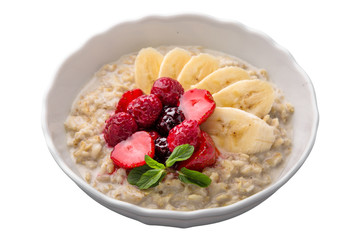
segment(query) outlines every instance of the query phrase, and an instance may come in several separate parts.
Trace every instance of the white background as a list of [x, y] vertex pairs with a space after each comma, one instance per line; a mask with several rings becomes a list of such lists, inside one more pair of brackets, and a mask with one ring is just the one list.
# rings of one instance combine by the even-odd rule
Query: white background
[[[356, 1], [242, 1], [198, 1], [192, 0], [168, 1], [127, 1], [0, 1], [0, 96], [1, 122], [0, 221], [0, 239], [124, 239], [128, 238], [139, 239], [223, 239], [230, 236], [237, 239], [359, 239], [360, 192], [359, 121], [360, 42], [359, 31], [360, 16]], [[221, 19], [240, 22], [266, 33], [290, 51], [312, 80], [317, 94], [320, 116], [318, 136], [313, 151], [301, 169], [288, 183], [262, 204], [241, 216], [220, 223], [186, 229], [181, 229], [146, 225], [113, 212], [95, 202], [83, 192], [65, 175], [52, 158], [45, 143], [41, 128], [41, 109], [44, 92], [62, 61], [91, 37], [122, 21], [153, 14], [168, 15], [179, 13], [202, 13]]]

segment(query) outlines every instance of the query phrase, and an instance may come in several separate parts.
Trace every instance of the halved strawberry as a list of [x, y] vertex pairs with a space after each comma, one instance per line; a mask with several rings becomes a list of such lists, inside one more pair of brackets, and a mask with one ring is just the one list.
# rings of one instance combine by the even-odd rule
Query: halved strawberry
[[216, 105], [214, 100], [212, 96], [209, 91], [202, 89], [192, 89], [185, 92], [180, 99], [180, 103], [179, 107], [183, 112], [186, 120], [194, 120], [198, 121], [199, 125], [203, 122], [212, 114], [215, 109]]
[[132, 89], [134, 90], [130, 90], [124, 93], [120, 99], [116, 108], [115, 113], [120, 112], [127, 112], [127, 107], [130, 102], [140, 96], [144, 94], [141, 89]]
[[191, 157], [187, 160], [183, 161], [177, 163], [176, 169], [180, 170], [183, 167], [185, 167], [192, 170], [201, 171], [206, 167], [213, 165], [216, 161], [217, 151], [214, 143], [212, 139], [207, 133], [202, 131], [201, 134], [201, 140], [200, 146], [197, 151], [195, 151]]
[[154, 142], [149, 133], [144, 131], [140, 131], [135, 133], [124, 141], [122, 141], [115, 146], [110, 156], [114, 164], [122, 168], [128, 169], [141, 166], [145, 164], [145, 155], [149, 155], [150, 157], [154, 157], [155, 149]]

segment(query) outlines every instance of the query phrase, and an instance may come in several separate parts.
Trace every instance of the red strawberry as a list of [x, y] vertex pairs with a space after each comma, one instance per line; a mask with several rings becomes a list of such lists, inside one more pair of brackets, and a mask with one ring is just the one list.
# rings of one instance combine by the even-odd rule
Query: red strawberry
[[127, 112], [127, 107], [130, 102], [140, 96], [144, 94], [141, 89], [134, 89], [132, 90], [126, 91], [122, 96], [119, 101], [116, 108], [115, 113], [120, 112]]
[[117, 143], [126, 139], [130, 136], [136, 131], [137, 131], [138, 127], [134, 119], [130, 114], [124, 112], [120, 112], [115, 114], [106, 120], [106, 124], [103, 132], [105, 141], [107, 142], [110, 147], [114, 147]]
[[192, 170], [201, 171], [206, 167], [213, 165], [216, 161], [216, 151], [217, 151], [214, 143], [210, 136], [205, 132], [201, 131], [201, 141], [199, 149], [193, 153], [193, 154], [188, 160], [182, 161], [177, 163], [176, 169], [180, 170], [183, 167], [185, 167]]
[[135, 133], [127, 139], [117, 144], [113, 150], [110, 156], [114, 164], [122, 168], [128, 169], [141, 166], [145, 164], [145, 155], [149, 155], [150, 157], [154, 157], [155, 151], [154, 141], [152, 139], [149, 133], [144, 131], [140, 131]]
[[213, 112], [215, 109], [216, 105], [212, 96], [209, 91], [202, 89], [192, 89], [185, 92], [180, 99], [180, 103], [179, 108], [184, 112], [185, 119], [190, 120], [194, 120], [198, 121], [199, 125], [205, 121]]
[[198, 122], [194, 120], [185, 120], [183, 122], [171, 129], [167, 138], [168, 146], [169, 150], [172, 152], [175, 148], [176, 147], [180, 145], [187, 144], [193, 145], [196, 150], [199, 145], [200, 141], [200, 134], [201, 130], [200, 130]]
[[161, 78], [160, 78], [155, 81], [151, 90], [151, 94], [155, 94], [162, 102], [163, 105], [170, 106], [178, 106], [179, 104], [179, 99], [184, 92], [184, 90], [182, 86], [178, 81], [168, 77], [163, 77]]
[[143, 95], [137, 98], [130, 102], [127, 108], [127, 112], [134, 117], [134, 118], [136, 122], [140, 128], [148, 128], [155, 124], [155, 122], [159, 116], [162, 111], [162, 104], [160, 100], [156, 95], [152, 94], [148, 95]]

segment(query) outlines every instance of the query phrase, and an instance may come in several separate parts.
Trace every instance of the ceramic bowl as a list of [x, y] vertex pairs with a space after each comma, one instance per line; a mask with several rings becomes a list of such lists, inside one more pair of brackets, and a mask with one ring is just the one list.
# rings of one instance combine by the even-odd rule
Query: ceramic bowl
[[[249, 28], [238, 22], [226, 22], [217, 20], [210, 17], [197, 15], [178, 15], [176, 16], [151, 16], [135, 21], [121, 23], [87, 41], [84, 46], [73, 54], [62, 64], [47, 90], [43, 105], [43, 112], [42, 121], [44, 134], [50, 151], [60, 167], [82, 190], [99, 203], [114, 211], [147, 224], [187, 227], [212, 223], [235, 217], [254, 207], [269, 197], [292, 177], [305, 161], [311, 150], [315, 140], [318, 123], [318, 113], [314, 89], [309, 78], [286, 49], [280, 46], [265, 34]], [[117, 59], [121, 56], [149, 46], [155, 47], [162, 45], [200, 45], [210, 49], [221, 51], [243, 59], [253, 65], [266, 69], [271, 79], [284, 93], [287, 100], [296, 108], [292, 119], [293, 127], [293, 149], [279, 177], [269, 186], [260, 192], [246, 199], [225, 207], [184, 212], [176, 211], [147, 209], [131, 204], [113, 199], [99, 192], [93, 188], [82, 179], [68, 151], [64, 126], [64, 122], [70, 110], [72, 103], [79, 92], [101, 66]]]

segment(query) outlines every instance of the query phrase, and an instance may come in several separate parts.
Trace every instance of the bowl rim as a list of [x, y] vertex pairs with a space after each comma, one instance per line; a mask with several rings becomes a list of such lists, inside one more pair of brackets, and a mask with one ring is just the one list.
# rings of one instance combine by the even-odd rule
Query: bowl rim
[[[80, 188], [93, 197], [101, 200], [105, 206], [112, 206], [118, 209], [129, 212], [142, 217], [163, 218], [183, 220], [197, 219], [212, 216], [216, 216], [230, 214], [238, 210], [246, 207], [256, 202], [260, 202], [271, 195], [288, 181], [299, 169], [303, 164], [310, 153], [315, 142], [319, 121], [319, 115], [315, 91], [312, 83], [309, 77], [296, 61], [289, 51], [277, 43], [268, 35], [258, 30], [253, 29], [239, 22], [232, 20], [226, 20], [213, 17], [209, 15], [194, 13], [189, 14], [163, 15], [151, 15], [133, 20], [124, 21], [117, 24], [105, 31], [95, 35], [89, 39], [79, 48], [64, 60], [60, 65], [55, 75], [46, 88], [42, 104], [42, 115], [41, 117], [43, 133], [49, 150], [56, 162], [66, 175], [72, 179]], [[58, 152], [51, 137], [48, 122], [48, 100], [51, 96], [52, 91], [62, 65], [72, 56], [83, 49], [91, 39], [95, 38], [101, 35], [106, 34], [116, 27], [117, 28], [123, 25], [143, 23], [149, 21], [179, 21], [181, 20], [194, 21], [215, 24], [240, 29], [248, 34], [255, 35], [260, 38], [264, 38], [268, 43], [287, 56], [291, 63], [298, 71], [307, 82], [309, 87], [313, 108], [311, 108], [314, 119], [311, 130], [310, 139], [296, 164], [284, 175], [275, 182], [261, 191], [242, 200], [227, 206], [189, 211], [182, 211], [158, 209], [151, 209], [138, 206], [137, 205], [114, 199], [98, 191], [87, 183], [79, 176], [72, 171], [65, 163]]]

